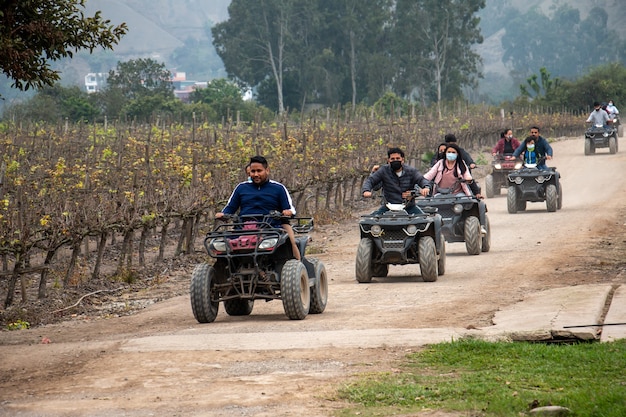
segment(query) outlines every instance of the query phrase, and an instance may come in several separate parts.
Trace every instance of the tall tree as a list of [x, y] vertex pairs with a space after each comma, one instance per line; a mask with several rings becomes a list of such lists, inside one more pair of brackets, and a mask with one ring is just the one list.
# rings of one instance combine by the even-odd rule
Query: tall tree
[[462, 95], [462, 87], [473, 83], [477, 75], [480, 58], [472, 49], [473, 45], [482, 42], [476, 13], [485, 6], [485, 0], [397, 0], [396, 5], [396, 13], [393, 39], [394, 43], [394, 57], [397, 62], [398, 70], [396, 81], [396, 87], [406, 95], [411, 95], [416, 88], [418, 95], [424, 104], [434, 100], [438, 105], [438, 111], [441, 118], [440, 102], [445, 98], [451, 99]]
[[13, 86], [23, 90], [35, 87], [52, 86], [60, 77], [58, 72], [51, 68], [50, 61], [56, 61], [62, 58], [73, 56], [74, 52], [85, 49], [91, 51], [98, 47], [112, 49], [126, 32], [127, 28], [124, 23], [117, 26], [111, 25], [109, 20], [104, 20], [99, 11], [92, 17], [84, 16], [85, 0], [32, 0], [28, 1], [18, 0], [5, 0], [0, 5], [0, 67], [5, 74], [14, 81]]
[[242, 81], [249, 86], [256, 86], [268, 77], [274, 79], [278, 100], [278, 109], [280, 113], [284, 112], [283, 91], [283, 83], [285, 72], [289, 67], [290, 47], [291, 28], [290, 23], [298, 8], [294, 5], [299, 0], [233, 0], [228, 9], [229, 13], [229, 19], [214, 26], [212, 32], [217, 52], [222, 59], [228, 74]]

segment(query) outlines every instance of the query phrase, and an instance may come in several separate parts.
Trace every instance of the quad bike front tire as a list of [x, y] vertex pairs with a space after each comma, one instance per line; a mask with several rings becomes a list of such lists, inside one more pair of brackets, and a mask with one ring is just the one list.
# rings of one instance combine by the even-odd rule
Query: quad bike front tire
[[436, 247], [433, 237], [428, 236], [423, 236], [419, 238], [418, 245], [418, 251], [419, 261], [422, 278], [425, 282], [436, 282], [438, 275], [438, 267]]
[[481, 236], [482, 242], [482, 249], [481, 247], [482, 252], [489, 252], [490, 248], [491, 239], [490, 232], [491, 232], [490, 228], [490, 224], [488, 216], [485, 213], [485, 223], [484, 228], [485, 226], [486, 234], [483, 236]]
[[388, 264], [384, 264], [378, 263], [372, 265], [372, 276], [377, 277], [386, 277], [388, 276], [389, 266]]
[[295, 259], [290, 259], [284, 264], [281, 274], [280, 286], [281, 290], [281, 297], [285, 313], [290, 320], [301, 320], [305, 318], [310, 311], [311, 297], [307, 270], [303, 263]]
[[[234, 299], [224, 300], [223, 304], [225, 312], [231, 316], [245, 316], [251, 314], [254, 306], [254, 300], [250, 299], [232, 298]], [[229, 295], [236, 291], [232, 288], [229, 292]]]
[[614, 154], [617, 153], [617, 139], [615, 136], [611, 136], [609, 139], [609, 150], [610, 154]]
[[325, 266], [320, 260], [313, 258], [308, 260], [313, 264], [315, 273], [316, 284], [311, 287], [311, 300], [309, 312], [311, 314], [321, 314], [325, 309], [327, 304], [328, 294], [328, 281]]
[[556, 212], [558, 205], [558, 197], [556, 185], [552, 184], [548, 184], [545, 191], [547, 212]]
[[494, 186], [494, 180], [493, 176], [490, 174], [485, 177], [485, 194], [487, 198], [491, 198], [493, 197], [495, 193]]
[[560, 181], [558, 181], [558, 191], [557, 206], [557, 210], [559, 210], [562, 208], [563, 192], [563, 190]]
[[480, 222], [477, 216], [469, 216], [465, 219], [464, 226], [464, 237], [466, 248], [467, 253], [470, 255], [478, 255], [481, 253], [482, 239], [480, 231]]
[[372, 267], [372, 262], [373, 242], [367, 238], [362, 238], [359, 243], [357, 250], [355, 266], [355, 274], [356, 278], [359, 283], [367, 283], [371, 282], [373, 274]]
[[584, 153], [585, 155], [589, 155], [592, 154], [592, 150], [591, 152], [592, 146], [591, 139], [587, 138], [585, 138], [584, 147]]
[[220, 303], [211, 299], [211, 294], [216, 282], [216, 273], [213, 267], [206, 263], [202, 263], [197, 265], [192, 273], [190, 288], [190, 296], [193, 315], [199, 323], [210, 323], [216, 320]]
[[517, 199], [517, 190], [515, 186], [509, 186], [507, 192], [507, 209], [510, 214], [514, 214], [517, 213], [518, 209]]
[[441, 243], [441, 247], [437, 264], [438, 275], [440, 276], [445, 274], [446, 260], [446, 243], [443, 234], [441, 234], [440, 239]]

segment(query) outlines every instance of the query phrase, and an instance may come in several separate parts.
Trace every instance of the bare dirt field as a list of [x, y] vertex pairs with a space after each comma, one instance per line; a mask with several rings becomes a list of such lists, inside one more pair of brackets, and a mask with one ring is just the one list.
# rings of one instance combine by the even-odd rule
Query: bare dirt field
[[[491, 251], [477, 256], [467, 256], [463, 242], [448, 244], [446, 273], [433, 283], [422, 281], [419, 266], [391, 266], [388, 278], [375, 278], [371, 284], [358, 284], [354, 277], [354, 261], [358, 240], [357, 213], [352, 221], [319, 227], [312, 234], [311, 247], [322, 253], [311, 255], [324, 261], [329, 279], [329, 300], [325, 313], [292, 322], [285, 317], [281, 302], [257, 302], [251, 316], [229, 317], [222, 308], [214, 324], [199, 324], [194, 320], [188, 296], [189, 274], [165, 276], [161, 285], [135, 294], [122, 294], [110, 302], [130, 303], [140, 299], [166, 298], [130, 315], [81, 314], [63, 322], [20, 331], [0, 331], [0, 416], [328, 416], [349, 405], [337, 398], [337, 389], [361, 374], [380, 371], [393, 372], [406, 354], [418, 349], [431, 338], [451, 337], [457, 329], [487, 329], [496, 310], [517, 302], [530, 293], [558, 287], [597, 283], [619, 284], [626, 282], [626, 203], [626, 150], [611, 156], [606, 148], [591, 156], [584, 156], [582, 138], [553, 142], [555, 157], [549, 164], [561, 172], [564, 191], [563, 209], [549, 214], [544, 203], [529, 203], [527, 211], [512, 215], [507, 213], [505, 195], [487, 200], [492, 232]], [[444, 412], [424, 411], [420, 417], [453, 416]], [[164, 290], [181, 295], [170, 298], [153, 294]], [[424, 343], [413, 337], [420, 328]]]

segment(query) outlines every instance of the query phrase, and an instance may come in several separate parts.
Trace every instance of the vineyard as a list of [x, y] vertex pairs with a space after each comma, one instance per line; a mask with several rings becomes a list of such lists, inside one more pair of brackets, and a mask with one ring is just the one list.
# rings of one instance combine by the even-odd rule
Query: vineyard
[[[120, 124], [35, 125], [25, 127], [18, 124], [0, 126], [0, 258], [0, 289], [5, 310], [14, 305], [17, 293], [25, 304], [29, 297], [45, 298], [50, 288], [76, 287], [97, 279], [119, 280], [130, 275], [140, 277], [147, 273], [146, 265], [165, 261], [167, 245], [177, 248], [170, 256], [181, 257], [193, 253], [195, 240], [211, 226], [213, 214], [222, 208], [235, 185], [244, 179], [243, 168], [251, 155], [260, 154], [268, 158], [273, 179], [283, 182], [291, 192], [299, 215], [313, 216], [319, 224], [350, 213], [352, 204], [360, 199], [360, 186], [374, 163], [384, 163], [388, 145], [399, 146], [405, 150], [407, 161], [423, 169], [422, 161], [450, 131], [455, 133], [461, 146], [478, 154], [492, 148], [504, 126], [513, 126], [517, 138], [525, 137], [531, 124], [542, 126], [542, 135], [547, 138], [576, 135], [582, 131], [582, 115], [533, 112], [504, 117], [484, 109], [479, 112], [460, 111], [442, 121], [432, 115], [378, 118], [373, 114], [348, 117], [312, 116], [299, 122], [211, 124], [160, 122], [150, 125]], [[154, 259], [147, 259], [147, 248], [158, 246]], [[79, 263], [88, 267], [77, 268]]]

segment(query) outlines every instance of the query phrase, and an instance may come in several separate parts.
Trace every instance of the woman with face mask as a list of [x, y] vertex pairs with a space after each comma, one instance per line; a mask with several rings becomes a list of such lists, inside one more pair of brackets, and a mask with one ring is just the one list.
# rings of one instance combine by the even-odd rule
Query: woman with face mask
[[[428, 180], [433, 181], [434, 185], [433, 190], [433, 195], [436, 193], [438, 188], [450, 188], [453, 194], [464, 194], [468, 196], [477, 195], [475, 196], [482, 199], [480, 189], [474, 181], [468, 168], [461, 158], [461, 152], [458, 146], [453, 143], [448, 143], [445, 152], [445, 158], [438, 161], [424, 176]], [[463, 179], [467, 182], [459, 182], [458, 179]]]

